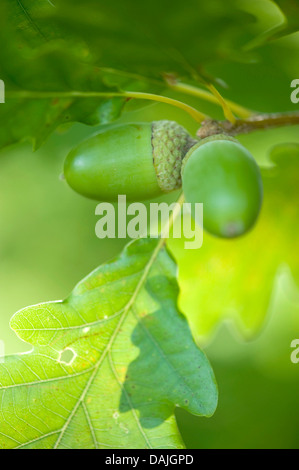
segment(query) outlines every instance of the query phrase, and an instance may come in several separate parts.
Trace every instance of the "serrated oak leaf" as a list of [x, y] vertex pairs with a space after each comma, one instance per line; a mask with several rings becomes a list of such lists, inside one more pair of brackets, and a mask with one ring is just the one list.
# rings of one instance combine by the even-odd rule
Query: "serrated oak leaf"
[[213, 373], [207, 359], [194, 343], [185, 318], [178, 312], [176, 304], [178, 291], [175, 264], [159, 240], [142, 239], [129, 244], [119, 257], [98, 268], [77, 285], [69, 297], [64, 302], [50, 302], [23, 309], [12, 318], [11, 326], [23, 340], [33, 345], [33, 351], [27, 354], [6, 357], [4, 363], [0, 364], [0, 448], [182, 448], [183, 444], [174, 417], [175, 406], [181, 407], [197, 415], [208, 416], [214, 413], [217, 401], [217, 390]]

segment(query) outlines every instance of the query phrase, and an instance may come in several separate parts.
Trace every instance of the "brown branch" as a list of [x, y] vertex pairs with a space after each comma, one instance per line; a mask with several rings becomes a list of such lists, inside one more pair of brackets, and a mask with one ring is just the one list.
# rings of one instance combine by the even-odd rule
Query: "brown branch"
[[233, 136], [241, 134], [247, 134], [258, 130], [267, 129], [293, 125], [299, 125], [299, 112], [294, 112], [290, 113], [257, 114], [247, 119], [237, 119], [235, 123], [231, 123], [230, 121], [204, 120], [197, 133], [198, 138], [203, 138], [217, 134], [227, 134]]

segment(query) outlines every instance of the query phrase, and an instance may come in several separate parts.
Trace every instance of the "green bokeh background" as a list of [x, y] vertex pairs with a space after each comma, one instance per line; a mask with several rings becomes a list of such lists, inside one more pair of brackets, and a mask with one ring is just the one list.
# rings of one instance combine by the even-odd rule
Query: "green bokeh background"
[[[54, 134], [41, 149], [34, 153], [29, 144], [21, 144], [1, 151], [0, 168], [0, 337], [4, 342], [6, 354], [28, 350], [28, 345], [20, 341], [9, 327], [9, 320], [13, 313], [26, 306], [44, 301], [60, 299], [66, 297], [77, 282], [98, 265], [120, 252], [126, 240], [98, 240], [95, 235], [95, 202], [83, 198], [72, 191], [61, 177], [64, 158], [70, 148], [96, 130], [77, 124], [63, 132]], [[299, 414], [299, 365], [290, 363], [291, 340], [299, 336], [298, 309], [299, 295], [286, 266], [278, 277], [275, 291], [264, 327], [257, 338], [247, 344], [234, 331], [234, 325], [222, 324], [205, 343], [205, 350], [213, 365], [218, 382], [220, 396], [218, 409], [211, 419], [197, 418], [178, 409], [177, 418], [187, 448], [298, 448], [299, 440], [297, 429]], [[243, 138], [244, 142], [262, 164], [267, 163], [267, 149], [271, 145], [293, 139], [298, 129], [285, 128], [274, 132], [270, 131]], [[143, 109], [133, 110], [124, 114], [121, 120], [126, 121], [161, 119], [176, 119], [193, 133], [196, 129], [194, 123], [181, 112], [165, 105], [153, 104]], [[201, 110], [215, 114], [215, 107], [201, 103]]]

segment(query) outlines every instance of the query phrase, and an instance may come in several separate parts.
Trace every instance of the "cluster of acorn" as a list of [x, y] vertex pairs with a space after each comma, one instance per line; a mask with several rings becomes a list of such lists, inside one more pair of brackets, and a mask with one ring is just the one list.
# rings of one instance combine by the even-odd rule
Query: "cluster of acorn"
[[87, 140], [71, 151], [65, 161], [64, 174], [69, 185], [80, 194], [93, 199], [115, 201], [120, 194], [125, 194], [129, 200], [142, 200], [155, 197], [182, 187], [186, 201], [192, 204], [198, 202], [203, 203], [203, 223], [206, 230], [214, 235], [222, 237], [234, 237], [243, 234], [253, 226], [260, 211], [263, 191], [260, 171], [251, 153], [235, 139], [226, 135], [214, 135], [198, 141], [192, 138], [183, 127], [172, 121], [155, 121], [151, 123], [138, 123], [122, 125], [101, 133]]

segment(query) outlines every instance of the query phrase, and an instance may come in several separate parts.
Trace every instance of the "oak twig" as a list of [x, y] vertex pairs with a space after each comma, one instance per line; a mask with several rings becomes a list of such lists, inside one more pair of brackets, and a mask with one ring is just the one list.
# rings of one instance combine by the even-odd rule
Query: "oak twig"
[[233, 123], [227, 120], [221, 121], [208, 119], [202, 122], [201, 126], [197, 132], [197, 136], [200, 138], [204, 138], [216, 134], [227, 134], [233, 136], [241, 134], [247, 134], [258, 130], [267, 129], [293, 125], [299, 125], [299, 112], [293, 112], [289, 113], [280, 113], [260, 114], [256, 114], [246, 119], [238, 119]]

